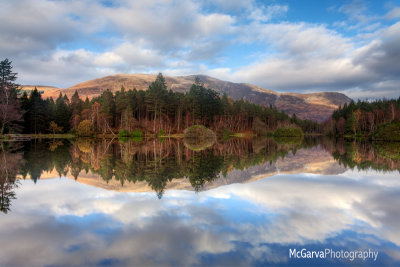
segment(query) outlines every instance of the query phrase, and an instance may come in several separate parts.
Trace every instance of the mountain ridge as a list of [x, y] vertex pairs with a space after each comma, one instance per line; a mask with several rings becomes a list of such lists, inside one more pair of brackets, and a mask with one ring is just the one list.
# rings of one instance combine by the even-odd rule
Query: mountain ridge
[[[283, 110], [290, 115], [294, 114], [302, 119], [308, 119], [320, 122], [327, 120], [335, 109], [342, 105], [351, 101], [346, 95], [335, 92], [325, 92], [301, 94], [299, 93], [280, 93], [254, 85], [247, 83], [235, 83], [221, 80], [205, 75], [191, 75], [187, 76], [164, 76], [169, 89], [179, 92], [188, 92], [196, 77], [199, 77], [206, 87], [213, 89], [221, 94], [225, 93], [230, 97], [235, 100], [243, 99], [249, 102], [261, 105], [270, 106], [268, 105], [276, 106], [279, 110]], [[148, 86], [155, 80], [156, 74], [116, 74], [98, 78], [80, 83], [65, 89], [44, 90], [43, 96], [57, 98], [60, 92], [70, 97], [77, 90], [81, 98], [92, 98], [99, 95], [104, 91], [108, 89], [114, 92], [121, 89], [122, 85], [127, 90], [135, 88], [138, 90], [147, 90]]]

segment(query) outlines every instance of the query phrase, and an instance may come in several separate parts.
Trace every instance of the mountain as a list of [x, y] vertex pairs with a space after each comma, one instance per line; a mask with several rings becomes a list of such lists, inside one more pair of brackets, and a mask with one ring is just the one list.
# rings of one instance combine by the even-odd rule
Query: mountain
[[22, 86], [21, 87], [22, 91], [26, 91], [28, 94], [28, 96], [31, 90], [32, 92], [35, 88], [44, 95], [51, 95], [53, 96], [56, 92], [58, 93], [57, 96], [62, 89], [55, 87], [51, 86], [35, 85], [24, 85]]
[[[243, 99], [256, 104], [267, 105], [265, 106], [273, 105], [291, 115], [294, 113], [301, 119], [309, 119], [321, 122], [329, 118], [333, 111], [343, 104], [352, 101], [345, 95], [340, 93], [330, 92], [312, 93], [308, 94], [288, 93], [279, 93], [250, 84], [229, 82], [203, 75], [197, 75], [206, 86], [217, 91], [222, 94], [224, 93], [236, 100]], [[107, 89], [114, 91], [120, 90], [122, 85], [127, 89], [146, 90], [150, 84], [155, 80], [156, 75], [148, 74], [119, 74], [108, 76], [80, 83], [66, 89], [52, 90], [44, 91], [43, 96], [57, 98], [60, 92], [66, 93], [70, 98], [76, 89], [82, 98], [88, 97], [91, 98], [100, 94]], [[164, 76], [168, 87], [174, 91], [185, 92], [189, 90], [195, 79], [196, 75], [188, 76]]]

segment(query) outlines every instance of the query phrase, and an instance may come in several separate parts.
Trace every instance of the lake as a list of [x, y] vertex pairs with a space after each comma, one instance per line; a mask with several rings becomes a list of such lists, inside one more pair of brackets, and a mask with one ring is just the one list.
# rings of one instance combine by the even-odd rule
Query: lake
[[400, 266], [400, 168], [399, 143], [368, 143], [320, 138], [307, 138], [303, 140], [277, 140], [264, 138], [218, 140], [213, 144], [194, 147], [182, 141], [169, 139], [144, 141], [79, 139], [75, 140], [34, 140], [26, 142], [1, 142], [0, 165], [0, 209], [0, 266], [114, 265], [143, 266], [198, 266], [333, 265]]

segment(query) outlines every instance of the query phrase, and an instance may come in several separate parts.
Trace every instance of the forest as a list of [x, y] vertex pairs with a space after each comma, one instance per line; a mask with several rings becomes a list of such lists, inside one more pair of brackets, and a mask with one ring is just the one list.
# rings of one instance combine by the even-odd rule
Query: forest
[[161, 72], [149, 86], [147, 91], [123, 88], [115, 93], [109, 90], [104, 91], [101, 95], [90, 99], [81, 99], [77, 91], [70, 99], [61, 93], [57, 99], [49, 98], [43, 99], [39, 91], [21, 92], [18, 86], [15, 82], [17, 74], [12, 72], [11, 61], [3, 60], [0, 67], [2, 79], [0, 91], [1, 127], [0, 135], [7, 133], [41, 134], [72, 133], [81, 136], [91, 136], [101, 134], [121, 134], [169, 135], [175, 133], [182, 133], [184, 129], [192, 125], [203, 125], [217, 132], [240, 133], [253, 133], [259, 135], [264, 135], [274, 132], [277, 128], [288, 127], [301, 128], [304, 133], [314, 133], [320, 131], [320, 125], [314, 121], [298, 119], [295, 114], [290, 116], [272, 106], [267, 107], [250, 103], [244, 100], [233, 100], [225, 94], [221, 96], [215, 91], [205, 87], [198, 77], [187, 93], [174, 92], [168, 88]]
[[91, 99], [81, 99], [77, 91], [69, 98], [61, 92], [57, 99], [49, 98], [44, 99], [38, 90], [22, 91], [16, 82], [17, 74], [12, 71], [11, 61], [7, 59], [0, 62], [0, 136], [9, 133], [40, 134], [53, 134], [68, 133], [79, 136], [101, 136], [140, 137], [169, 136], [175, 134], [182, 134], [184, 130], [193, 125], [203, 125], [222, 135], [238, 133], [260, 135], [311, 134], [321, 134], [339, 137], [367, 137], [377, 140], [387, 140], [400, 141], [400, 99], [350, 102], [335, 110], [330, 119], [321, 125], [314, 121], [298, 119], [295, 114], [291, 116], [273, 106], [267, 107], [250, 103], [244, 100], [233, 100], [225, 94], [221, 95], [204, 85], [198, 77], [187, 93], [175, 92], [168, 88], [161, 72], [145, 91], [122, 87], [118, 92], [107, 90], [100, 95]]
[[323, 124], [322, 128], [324, 134], [334, 136], [359, 136], [370, 137], [374, 139], [391, 140], [400, 141], [400, 129], [399, 125], [400, 115], [400, 97], [396, 100], [378, 100], [370, 102], [366, 101], [351, 102], [336, 110], [334, 112], [329, 120]]

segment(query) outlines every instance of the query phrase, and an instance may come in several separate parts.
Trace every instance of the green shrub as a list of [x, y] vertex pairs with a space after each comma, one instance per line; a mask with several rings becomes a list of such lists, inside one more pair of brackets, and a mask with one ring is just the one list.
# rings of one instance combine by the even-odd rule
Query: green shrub
[[222, 132], [222, 137], [224, 141], [225, 141], [230, 139], [232, 134], [229, 130], [225, 129], [223, 129]]
[[132, 136], [132, 140], [136, 142], [140, 142], [144, 139], [140, 136], [139, 137], [137, 136], [133, 137]]
[[165, 136], [165, 132], [162, 128], [157, 135], [158, 136]]
[[125, 129], [121, 129], [118, 134], [119, 137], [129, 137], [130, 135], [129, 131]]
[[131, 136], [134, 137], [139, 138], [137, 137], [142, 138], [143, 136], [143, 134], [141, 130], [139, 129], [135, 129], [135, 130], [131, 132]]
[[274, 137], [303, 137], [304, 135], [303, 130], [302, 132], [301, 128], [287, 127], [282, 127], [284, 128], [279, 128], [275, 130], [274, 135]]
[[184, 138], [194, 138], [198, 139], [199, 138], [204, 139], [209, 139], [207, 138], [215, 139], [216, 138], [215, 133], [211, 130], [202, 125], [193, 125], [184, 130]]
[[275, 136], [274, 139], [278, 144], [298, 145], [302, 144], [303, 140], [303, 137], [301, 136], [295, 136], [297, 137], [289, 136]]
[[204, 126], [200, 125], [194, 125], [184, 130], [184, 145], [188, 148], [195, 151], [199, 151], [211, 146], [215, 143], [216, 139], [216, 136], [214, 132]]

